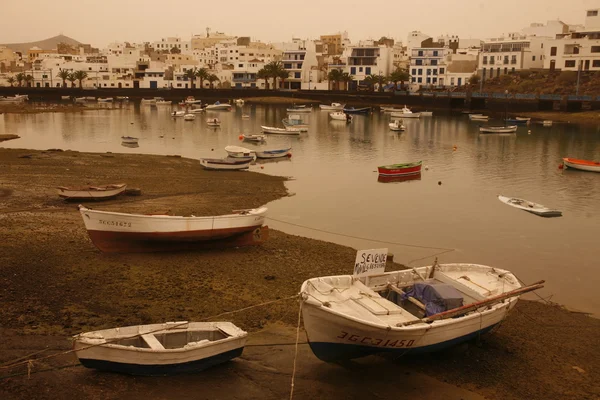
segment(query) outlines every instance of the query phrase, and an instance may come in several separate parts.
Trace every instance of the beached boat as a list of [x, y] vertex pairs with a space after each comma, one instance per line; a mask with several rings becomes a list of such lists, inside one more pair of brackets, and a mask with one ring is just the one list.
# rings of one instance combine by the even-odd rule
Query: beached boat
[[396, 164], [381, 166], [378, 167], [378, 171], [379, 175], [384, 176], [398, 176], [407, 175], [420, 174], [422, 165], [422, 160], [417, 162], [408, 163], [400, 164]]
[[421, 114], [419, 113], [413, 113], [410, 109], [405, 106], [406, 107], [403, 107], [401, 112], [393, 112], [392, 111], [391, 116], [397, 118], [420, 118]]
[[86, 98], [84, 97], [77, 97], [73, 100], [77, 103], [82, 103], [86, 102]]
[[226, 103], [221, 103], [218, 101], [213, 104], [206, 106], [205, 110], [210, 111], [231, 111], [232, 107], [230, 104]]
[[91, 101], [96, 101], [96, 97], [92, 96], [87, 96], [86, 99], [88, 101], [93, 102]]
[[344, 113], [351, 114], [368, 114], [371, 112], [371, 108], [369, 107], [357, 108], [352, 107], [348, 108], [344, 108], [343, 111]]
[[288, 156], [289, 153], [291, 149], [291, 147], [287, 147], [282, 149], [262, 150], [258, 151], [260, 150], [255, 151], [256, 157], [260, 159], [279, 158]]
[[120, 101], [127, 102], [129, 101], [129, 97], [127, 96], [116, 96], [116, 99]]
[[353, 117], [351, 115], [341, 111], [339, 111], [335, 112], [329, 113], [329, 117], [333, 120], [340, 121], [351, 122]]
[[107, 98], [99, 98], [98, 97], [97, 102], [101, 103], [100, 102], [106, 103], [111, 102], [113, 102], [114, 99], [111, 97]]
[[513, 118], [507, 118], [506, 120], [508, 123], [525, 124], [530, 122], [531, 118], [521, 117], [517, 117]]
[[494, 134], [510, 133], [514, 133], [516, 132], [518, 128], [515, 124], [511, 126], [483, 126], [479, 128], [481, 134], [482, 133], [490, 133]]
[[389, 126], [390, 130], [395, 131], [403, 131], [405, 130], [405, 126], [402, 123], [402, 119], [397, 119], [390, 123], [389, 122]]
[[487, 121], [489, 120], [489, 116], [486, 116], [482, 114], [469, 114], [469, 119], [473, 121]]
[[242, 134], [242, 138], [244, 141], [253, 142], [263, 142], [266, 140], [266, 136], [264, 135], [259, 135], [253, 134], [249, 135], [245, 134]]
[[508, 271], [483, 265], [467, 264], [436, 265], [383, 273], [359, 278], [350, 275], [313, 278], [303, 282], [300, 292], [303, 322], [310, 348], [317, 357], [324, 361], [340, 361], [384, 352], [398, 355], [434, 352], [476, 338], [501, 323], [516, 304], [521, 294], [543, 287], [543, 281], [523, 288], [517, 278]]
[[287, 116], [289, 117], [282, 120], [284, 127], [290, 127], [298, 129], [303, 132], [307, 132], [308, 130], [308, 124], [305, 123], [300, 116], [301, 115], [294, 114], [290, 114]]
[[191, 121], [195, 120], [196, 116], [195, 115], [190, 113], [191, 114], [185, 114], [184, 116], [184, 120], [187, 121]]
[[159, 324], [143, 325], [113, 328], [78, 334], [73, 337], [73, 348], [81, 364], [88, 368], [134, 375], [151, 376], [161, 376], [197, 372], [232, 359], [242, 354], [247, 338], [247, 333], [230, 322], [194, 322], [181, 321]]
[[72, 97], [67, 95], [65, 96], [61, 96], [61, 100], [70, 100], [71, 98]]
[[18, 103], [23, 102], [28, 99], [27, 98], [18, 95], [14, 96], [10, 96], [4, 97], [0, 96], [0, 102], [9, 103]]
[[275, 127], [261, 126], [261, 129], [263, 133], [270, 134], [291, 135], [300, 135], [301, 131], [299, 128], [290, 127], [280, 128]]
[[547, 217], [554, 217], [561, 216], [562, 212], [558, 210], [548, 208], [540, 204], [531, 202], [527, 200], [517, 198], [498, 195], [498, 199], [504, 203], [511, 206], [540, 216]]
[[131, 144], [138, 144], [139, 138], [135, 137], [127, 136], [123, 136], [121, 137], [122, 143]]
[[303, 105], [299, 105], [295, 106], [291, 107], [293, 108], [288, 108], [286, 109], [288, 113], [309, 113], [312, 111], [312, 107]]
[[340, 103], [332, 103], [329, 105], [319, 105], [321, 111], [339, 111], [343, 110], [345, 105]]
[[207, 125], [213, 127], [218, 127], [221, 125], [221, 121], [217, 118], [207, 118], [206, 121]]
[[199, 114], [204, 112], [205, 110], [203, 108], [197, 107], [199, 108], [192, 108], [187, 111], [190, 113], [195, 114]]
[[[201, 217], [193, 216], [147, 215], [92, 210], [80, 205], [79, 209], [91, 240], [96, 247], [104, 252], [158, 251], [173, 248], [178, 248], [181, 243], [211, 242], [229, 238], [249, 232], [263, 225], [267, 211], [265, 207], [241, 211], [226, 215]], [[242, 162], [247, 160], [235, 158], [235, 162]]]
[[175, 118], [176, 117], [183, 117], [187, 114], [186, 113], [185, 111], [172, 111], [171, 114], [171, 116]]
[[239, 170], [248, 169], [251, 163], [256, 160], [254, 156], [253, 157], [239, 158], [233, 158], [229, 157], [221, 159], [204, 158], [200, 159], [200, 163], [205, 169], [218, 170]]
[[563, 158], [563, 163], [564, 167], [567, 167], [587, 171], [596, 172], [600, 172], [600, 162], [596, 161], [585, 160], [570, 158]]
[[229, 157], [240, 158], [244, 158], [253, 157], [254, 155], [254, 151], [240, 146], [227, 146], [226, 145], [225, 150], [228, 154]]
[[112, 198], [124, 192], [127, 186], [126, 184], [108, 184], [110, 185], [98, 186], [89, 186], [73, 188], [74, 187], [57, 187], [58, 195], [66, 200], [103, 200]]

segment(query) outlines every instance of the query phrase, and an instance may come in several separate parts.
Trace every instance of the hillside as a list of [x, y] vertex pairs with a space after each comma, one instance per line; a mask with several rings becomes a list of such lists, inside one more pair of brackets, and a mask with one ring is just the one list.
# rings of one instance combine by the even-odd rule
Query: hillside
[[0, 44], [1, 46], [5, 46], [11, 49], [16, 52], [24, 53], [32, 47], [36, 46], [42, 49], [47, 50], [56, 49], [58, 43], [65, 43], [71, 45], [77, 45], [81, 44], [81, 43], [67, 36], [61, 34], [44, 40], [33, 42], [24, 43], [20, 43]]
[[[553, 72], [545, 71], [521, 71], [517, 73], [505, 75], [495, 78], [486, 80], [483, 89], [484, 92], [503, 92], [507, 90], [511, 93], [559, 94], [562, 95], [575, 94], [576, 90], [577, 76], [577, 72], [573, 71], [557, 71]], [[580, 76], [579, 94], [583, 95], [600, 96], [600, 72], [582, 72]]]

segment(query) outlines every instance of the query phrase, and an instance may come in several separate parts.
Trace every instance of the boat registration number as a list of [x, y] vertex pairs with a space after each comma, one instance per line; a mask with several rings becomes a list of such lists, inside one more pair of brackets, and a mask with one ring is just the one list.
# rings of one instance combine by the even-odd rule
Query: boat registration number
[[405, 348], [412, 347], [414, 343], [414, 340], [409, 340], [405, 339], [399, 340], [395, 340], [387, 339], [387, 340], [352, 334], [341, 330], [341, 334], [336, 338], [343, 339], [350, 342], [359, 343], [368, 345], [384, 347]]
[[126, 227], [129, 228], [131, 227], [131, 222], [114, 221], [110, 221], [99, 219], [99, 224], [107, 225], [112, 226]]

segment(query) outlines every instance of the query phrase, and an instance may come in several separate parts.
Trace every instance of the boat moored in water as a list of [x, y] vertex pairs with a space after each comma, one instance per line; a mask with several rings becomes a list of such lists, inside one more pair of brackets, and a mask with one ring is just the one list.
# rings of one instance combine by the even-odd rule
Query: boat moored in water
[[558, 210], [548, 208], [540, 204], [531, 202], [527, 200], [517, 198], [498, 195], [498, 199], [502, 202], [513, 207], [532, 213], [539, 216], [548, 217], [557, 217], [562, 215], [562, 212]]
[[482, 133], [502, 134], [503, 133], [514, 133], [517, 131], [518, 127], [515, 125], [509, 126], [511, 125], [507, 126], [482, 126], [478, 129]]
[[585, 160], [570, 158], [563, 158], [563, 166], [571, 168], [586, 171], [596, 172], [600, 172], [600, 162], [596, 161]]
[[420, 174], [422, 166], [422, 161], [417, 161], [419, 162], [415, 162], [400, 164], [394, 164], [382, 166], [378, 166], [378, 172], [380, 176], [396, 176], [409, 175]]

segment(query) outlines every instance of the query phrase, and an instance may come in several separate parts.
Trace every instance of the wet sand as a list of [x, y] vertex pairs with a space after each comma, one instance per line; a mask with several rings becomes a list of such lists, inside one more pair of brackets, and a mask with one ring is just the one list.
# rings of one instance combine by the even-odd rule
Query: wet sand
[[[309, 277], [350, 273], [356, 251], [350, 248], [273, 231], [264, 245], [236, 249], [147, 254], [104, 254], [95, 249], [89, 239], [75, 203], [66, 203], [57, 196], [54, 187], [125, 182], [142, 190], [141, 196], [119, 198], [105, 202], [87, 203], [91, 208], [129, 212], [210, 215], [227, 213], [234, 209], [256, 207], [287, 195], [284, 179], [252, 172], [203, 171], [196, 160], [159, 156], [0, 149], [0, 224], [2, 231], [0, 254], [0, 399], [42, 398], [49, 399], [176, 398], [279, 399], [289, 397], [290, 384], [298, 309], [296, 295], [302, 282]], [[340, 365], [323, 363], [314, 357], [305, 343], [299, 346], [295, 398], [371, 398], [397, 396], [458, 399], [589, 399], [600, 398], [600, 320], [556, 306], [522, 300], [499, 329], [475, 342], [438, 354], [416, 358], [409, 355], [396, 359], [374, 356]], [[88, 370], [78, 365], [73, 354], [33, 362], [31, 379], [27, 379], [27, 368], [1, 369], [3, 363], [48, 348], [34, 358], [70, 349], [68, 337], [79, 332], [119, 326], [182, 320], [198, 320], [279, 298], [274, 304], [224, 316], [251, 334], [249, 344], [241, 358], [197, 375], [159, 378], [137, 378]], [[388, 269], [403, 268], [393, 263]]]

